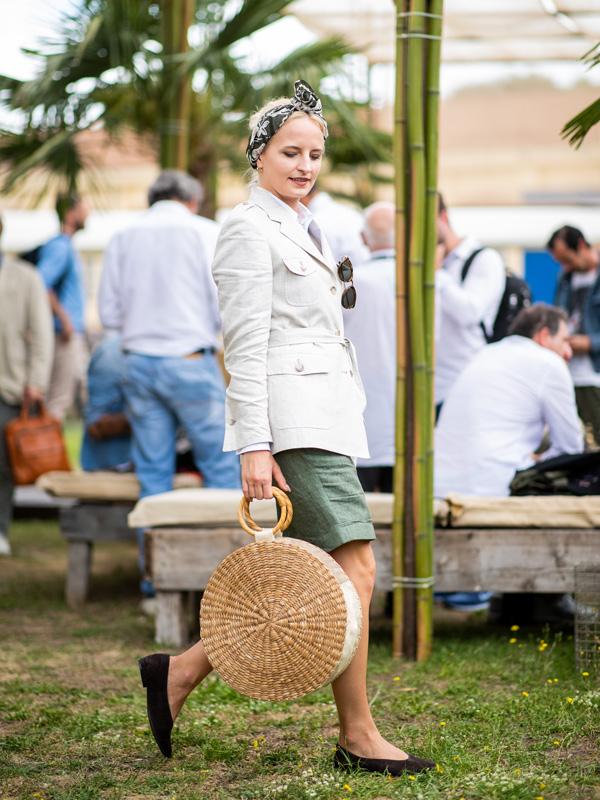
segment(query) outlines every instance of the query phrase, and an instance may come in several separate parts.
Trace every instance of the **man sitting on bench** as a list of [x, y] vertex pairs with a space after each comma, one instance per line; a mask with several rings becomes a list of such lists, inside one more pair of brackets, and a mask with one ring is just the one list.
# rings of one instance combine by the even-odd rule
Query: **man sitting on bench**
[[[565, 312], [540, 302], [521, 311], [514, 321], [508, 337], [481, 350], [460, 375], [446, 398], [435, 433], [435, 460], [434, 495], [443, 498], [452, 492], [466, 496], [497, 497], [509, 495], [509, 486], [516, 471], [532, 465], [535, 460], [533, 454], [539, 447], [547, 427], [551, 447], [541, 457], [546, 458], [565, 453], [576, 453], [583, 449], [582, 429], [577, 414], [573, 384], [566, 362], [571, 356]], [[487, 598], [461, 598], [472, 609], [474, 600], [483, 608], [490, 596], [487, 592]], [[452, 598], [446, 598], [446, 603], [453, 603]]]

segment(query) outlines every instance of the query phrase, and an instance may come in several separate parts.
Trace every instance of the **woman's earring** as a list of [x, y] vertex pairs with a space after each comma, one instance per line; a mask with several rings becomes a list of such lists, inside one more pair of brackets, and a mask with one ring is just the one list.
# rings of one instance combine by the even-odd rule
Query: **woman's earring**
[[257, 172], [260, 173], [262, 173], [264, 168], [265, 167], [259, 166], [257, 168]]

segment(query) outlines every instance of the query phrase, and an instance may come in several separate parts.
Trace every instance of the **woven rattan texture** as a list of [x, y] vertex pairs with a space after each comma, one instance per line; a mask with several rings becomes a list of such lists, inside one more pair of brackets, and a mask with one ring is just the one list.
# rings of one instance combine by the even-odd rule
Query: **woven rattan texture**
[[338, 664], [346, 636], [347, 614], [346, 602], [338, 579], [320, 558], [288, 538], [269, 542], [255, 542], [236, 551], [221, 563], [209, 581], [201, 602], [201, 634], [208, 658], [217, 673], [233, 688], [245, 696], [263, 700], [281, 700], [298, 698], [313, 691], [326, 683]]

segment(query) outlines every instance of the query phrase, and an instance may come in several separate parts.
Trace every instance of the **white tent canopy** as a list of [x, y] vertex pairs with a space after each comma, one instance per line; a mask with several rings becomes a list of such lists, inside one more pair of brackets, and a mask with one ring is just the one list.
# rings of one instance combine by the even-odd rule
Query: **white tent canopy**
[[[447, 63], [493, 61], [529, 61], [578, 60], [600, 40], [600, 0], [444, 0], [442, 60]], [[288, 8], [306, 27], [321, 37], [338, 35], [355, 47], [363, 50], [371, 63], [394, 62], [395, 55], [396, 6], [392, 0], [295, 0]]]

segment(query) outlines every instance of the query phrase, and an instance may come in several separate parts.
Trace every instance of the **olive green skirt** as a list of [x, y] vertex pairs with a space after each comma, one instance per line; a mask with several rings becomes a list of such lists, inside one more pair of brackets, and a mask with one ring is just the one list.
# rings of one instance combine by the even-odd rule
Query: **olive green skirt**
[[350, 457], [314, 448], [284, 450], [274, 456], [291, 490], [289, 494], [293, 509], [293, 520], [283, 535], [305, 540], [329, 552], [350, 541], [375, 539], [373, 524], [363, 491], [357, 476], [355, 465]]

